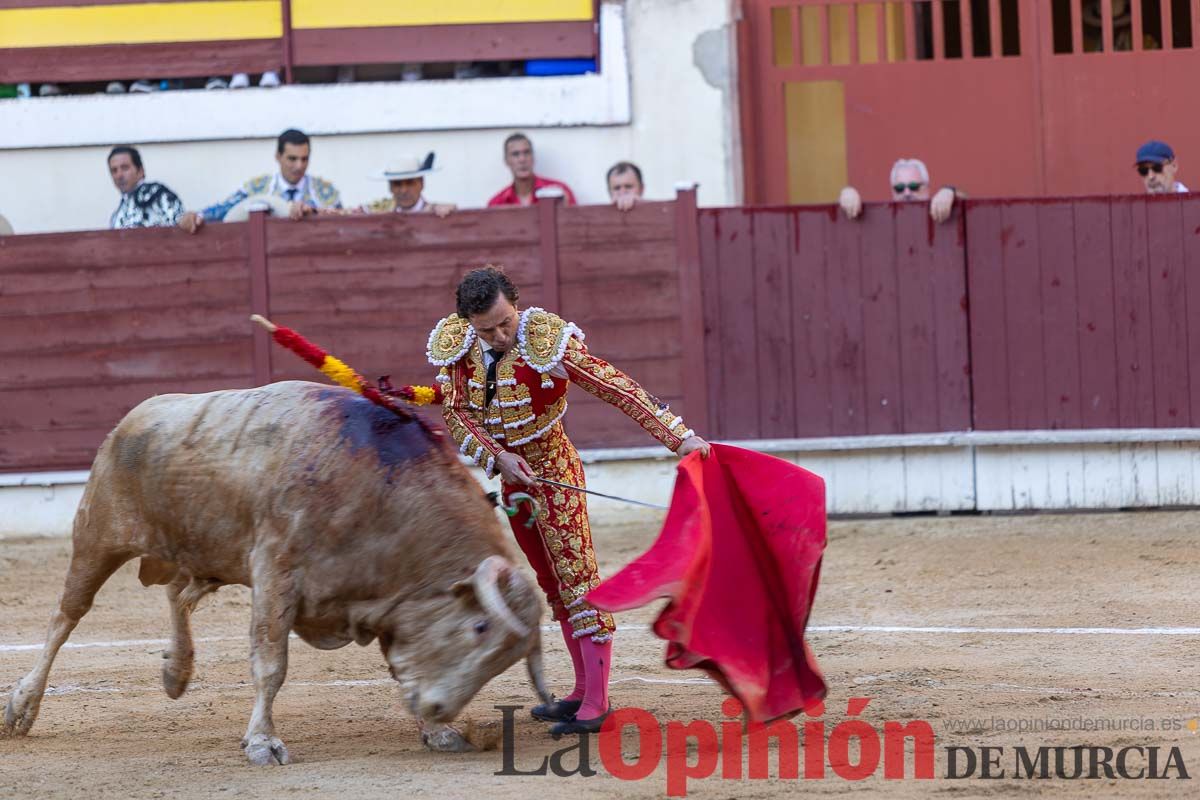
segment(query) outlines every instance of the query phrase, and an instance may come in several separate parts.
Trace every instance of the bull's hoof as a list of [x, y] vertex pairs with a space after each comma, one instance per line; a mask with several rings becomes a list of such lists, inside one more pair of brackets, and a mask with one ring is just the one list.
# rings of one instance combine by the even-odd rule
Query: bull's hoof
[[28, 734], [36, 719], [40, 706], [40, 697], [35, 699], [31, 698], [23, 691], [19, 682], [6, 705], [3, 724], [2, 734], [5, 738], [14, 737], [22, 737]]
[[474, 752], [478, 749], [469, 742], [466, 736], [458, 729], [449, 725], [430, 725], [421, 730], [422, 741], [429, 750], [437, 752], [450, 752], [454, 753], [469, 752]]
[[192, 671], [190, 666], [185, 670], [178, 669], [171, 660], [164, 664], [162, 672], [162, 679], [165, 692], [171, 699], [177, 699], [185, 693], [189, 685]]
[[242, 742], [242, 746], [248, 759], [253, 765], [261, 766], [286, 765], [290, 763], [290, 757], [287, 749], [280, 739], [262, 734], [257, 734]]

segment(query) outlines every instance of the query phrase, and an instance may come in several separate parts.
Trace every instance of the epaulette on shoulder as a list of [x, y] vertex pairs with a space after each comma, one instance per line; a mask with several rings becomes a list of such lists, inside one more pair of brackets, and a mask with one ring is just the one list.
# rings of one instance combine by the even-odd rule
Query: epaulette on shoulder
[[536, 371], [543, 374], [552, 371], [560, 362], [572, 337], [582, 341], [585, 336], [575, 324], [564, 320], [560, 317], [541, 308], [531, 307], [522, 313], [517, 335], [519, 350], [526, 363]]
[[368, 213], [387, 213], [395, 211], [396, 206], [395, 199], [389, 196], [389, 197], [377, 199], [368, 203], [364, 207]]
[[430, 334], [427, 347], [427, 358], [433, 366], [446, 367], [460, 360], [467, 352], [474, 342], [476, 335], [474, 330], [467, 321], [455, 313], [439, 321]]
[[250, 179], [245, 182], [243, 189], [249, 195], [256, 195], [266, 193], [269, 189], [271, 185], [273, 176], [268, 174], [258, 176]]
[[317, 196], [322, 202], [331, 203], [336, 202], [338, 197], [338, 193], [333, 183], [317, 176], [310, 176]]

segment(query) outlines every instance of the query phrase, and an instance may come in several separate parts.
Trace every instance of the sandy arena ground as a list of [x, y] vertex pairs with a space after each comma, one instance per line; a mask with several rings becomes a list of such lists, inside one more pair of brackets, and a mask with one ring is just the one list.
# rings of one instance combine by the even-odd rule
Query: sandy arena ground
[[[1196, 691], [1200, 634], [1175, 629], [1196, 626], [1200, 562], [1200, 511], [996, 517], [917, 517], [833, 523], [810, 638], [830, 688], [826, 728], [843, 721], [848, 697], [872, 698], [863, 718], [879, 731], [887, 720], [928, 719], [937, 734], [937, 779], [892, 781], [847, 781], [828, 771], [824, 780], [723, 780], [718, 776], [688, 783], [689, 796], [731, 798], [860, 792], [893, 796], [1000, 797], [1027, 794], [1081, 797], [1188, 796], [1200, 775], [1200, 692]], [[523, 798], [660, 797], [666, 793], [665, 764], [641, 782], [619, 781], [605, 771], [592, 742], [593, 777], [501, 777], [501, 750], [458, 755], [425, 752], [375, 646], [320, 652], [294, 641], [289, 676], [276, 704], [275, 723], [295, 762], [288, 767], [251, 768], [238, 748], [252, 705], [247, 656], [248, 592], [238, 586], [223, 589], [196, 613], [197, 673], [186, 696], [173, 702], [160, 689], [159, 672], [168, 623], [162, 590], [141, 588], [131, 563], [109, 581], [70, 642], [98, 646], [63, 649], [51, 675], [51, 689], [29, 738], [0, 740], [0, 797], [356, 797]], [[946, 746], [1004, 746], [1010, 776], [1013, 746], [1127, 745], [1179, 747], [1192, 780], [946, 780]], [[0, 540], [0, 704], [35, 660], [36, 650], [13, 645], [40, 644], [68, 562], [68, 539]], [[661, 665], [662, 644], [643, 628], [654, 608], [621, 616], [613, 677], [614, 704], [647, 708], [661, 719], [721, 721], [722, 690], [695, 673], [670, 672]], [[606, 575], [649, 545], [658, 528], [652, 518], [642, 525], [597, 526], [596, 541]], [[489, 683], [467, 711], [476, 722], [499, 721], [494, 704], [533, 704], [522, 666]], [[527, 771], [569, 743], [549, 740], [545, 726], [521, 715], [516, 727], [515, 767]], [[547, 654], [550, 684], [561, 693], [569, 688], [570, 663], [560, 641], [550, 635]], [[1108, 725], [1101, 731], [1009, 732], [995, 727], [997, 717], [1039, 725]], [[1097, 632], [1095, 628], [1167, 629], [1135, 635]], [[927, 630], [860, 630], [861, 626], [923, 627]], [[638, 751], [631, 733], [623, 746], [631, 761]], [[1128, 730], [1147, 721], [1170, 730]], [[1057, 630], [980, 632], [961, 628]], [[820, 626], [851, 626], [854, 630], [822, 631]]]

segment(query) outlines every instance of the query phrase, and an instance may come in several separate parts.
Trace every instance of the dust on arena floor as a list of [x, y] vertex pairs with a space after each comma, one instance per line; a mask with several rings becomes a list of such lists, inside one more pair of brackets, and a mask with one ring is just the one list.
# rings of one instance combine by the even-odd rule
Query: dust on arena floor
[[[871, 699], [860, 717], [881, 733], [887, 721], [926, 720], [936, 736], [934, 779], [916, 780], [910, 762], [903, 780], [885, 780], [882, 765], [862, 782], [838, 777], [827, 765], [824, 779], [798, 779], [780, 779], [773, 752], [768, 779], [723, 780], [720, 765], [712, 777], [687, 782], [688, 796], [752, 798], [796, 793], [831, 794], [865, 790], [902, 798], [930, 795], [1177, 796], [1191, 785], [1172, 769], [1167, 780], [1147, 778], [1149, 748], [1156, 747], [1160, 774], [1174, 747], [1192, 779], [1200, 774], [1200, 696], [1196, 683], [1200, 638], [1195, 611], [1200, 578], [1200, 511], [1117, 514], [883, 519], [833, 522], [809, 639], [831, 688], [824, 719], [827, 733], [846, 720], [851, 697]], [[294, 641], [288, 679], [276, 705], [276, 723], [296, 762], [288, 767], [253, 768], [237, 748], [252, 706], [247, 654], [248, 593], [237, 586], [223, 589], [196, 614], [197, 676], [186, 696], [173, 702], [160, 690], [159, 669], [169, 623], [161, 590], [142, 589], [131, 564], [112, 578], [56, 663], [39, 719], [28, 738], [0, 740], [0, 797], [62, 796], [188, 797], [348, 795], [366, 799], [408, 795], [516, 797], [659, 797], [667, 791], [667, 758], [641, 781], [621, 781], [608, 772], [591, 742], [592, 777], [504, 776], [504, 749], [457, 755], [426, 752], [375, 647], [320, 652]], [[70, 545], [67, 539], [0, 540], [0, 704], [33, 662], [65, 571]], [[720, 730], [722, 690], [696, 673], [668, 671], [662, 664], [663, 645], [646, 629], [653, 607], [621, 616], [612, 687], [614, 704], [644, 708], [663, 722], [707, 720]], [[1078, 745], [1127, 751], [1126, 773], [1144, 777], [1054, 778], [1053, 749]], [[645, 549], [658, 529], [651, 519], [643, 524], [597, 525], [596, 539], [603, 570], [609, 573]], [[519, 665], [486, 686], [466, 714], [479, 723], [499, 723], [498, 704], [530, 706], [532, 695]], [[512, 736], [512, 768], [525, 773], [566, 745], [521, 711]], [[947, 779], [948, 747], [989, 748], [1003, 777]], [[1052, 778], [1014, 778], [1017, 747], [1046, 747]], [[560, 692], [567, 690], [571, 668], [560, 642], [547, 636], [548, 678]], [[630, 727], [621, 745], [629, 764], [637, 760], [638, 743]], [[967, 757], [959, 750], [956, 770], [963, 772]]]

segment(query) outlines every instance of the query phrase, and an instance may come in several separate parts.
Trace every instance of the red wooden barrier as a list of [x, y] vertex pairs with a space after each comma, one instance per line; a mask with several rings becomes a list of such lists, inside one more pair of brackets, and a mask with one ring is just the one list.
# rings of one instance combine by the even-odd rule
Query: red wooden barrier
[[[703, 424], [684, 399], [681, 292], [676, 246], [676, 214], [672, 204], [648, 202], [624, 214], [607, 207], [567, 207], [558, 209], [560, 313], [583, 329], [590, 350], [626, 372], [697, 427]], [[571, 391], [572, 410], [567, 416], [568, 431], [577, 441], [594, 447], [653, 446], [654, 441], [622, 414], [576, 388]]]
[[253, 385], [251, 331], [246, 323], [250, 294], [245, 223], [216, 226], [199, 238], [171, 229], [0, 237], [0, 392], [0, 471], [86, 468], [105, 435], [126, 411], [154, 393], [194, 392]]
[[[311, 368], [260, 338], [247, 318], [254, 310], [298, 329], [372, 378], [390, 373], [396, 383], [432, 383], [436, 371], [425, 360], [427, 336], [435, 321], [454, 310], [454, 286], [466, 270], [489, 263], [502, 264], [520, 288], [522, 305], [543, 305], [579, 323], [598, 354], [612, 359], [677, 408], [686, 411], [676, 245], [677, 214], [673, 203], [647, 203], [624, 215], [611, 208], [561, 208], [547, 202], [535, 207], [458, 213], [444, 220], [428, 215], [317, 219], [300, 224], [253, 215], [250, 223], [217, 225], [192, 238], [174, 229], [0, 237], [0, 357], [7, 368], [0, 378], [0, 471], [86, 468], [104, 436], [124, 413], [151, 394], [172, 391], [198, 392], [287, 379], [323, 380]], [[578, 445], [594, 447], [652, 443], [638, 427], [577, 389], [569, 425]]]
[[[395, 382], [431, 384], [436, 373], [424, 357], [428, 334], [438, 319], [454, 311], [454, 289], [463, 272], [486, 263], [502, 264], [522, 290], [522, 303], [539, 303], [541, 275], [537, 208], [496, 212], [463, 212], [442, 220], [430, 215], [406, 217], [378, 216], [316, 221], [301, 226], [286, 220], [268, 220], [266, 245], [270, 282], [269, 312], [274, 321], [297, 329], [371, 378], [390, 372]], [[314, 379], [312, 368], [286, 353], [276, 352], [272, 361], [272, 379]]]
[[1159, 198], [1131, 197], [1044, 201], [981, 201], [971, 203], [968, 213], [972, 356], [976, 428], [984, 429], [1143, 427], [1188, 427], [1200, 424], [1200, 370], [1192, 366], [1200, 360], [1200, 325], [1187, 314], [1200, 306], [1200, 198], [1179, 195]]
[[964, 429], [970, 426], [964, 240], [962, 218], [935, 227], [922, 205], [870, 207], [860, 220], [849, 221], [830, 208], [718, 209], [700, 212], [710, 384], [709, 403], [714, 412], [715, 435], [733, 439], [905, 433]]
[[[0, 471], [85, 468], [104, 435], [128, 409], [152, 393], [246, 386], [272, 379], [318, 378], [306, 365], [257, 338], [246, 318], [252, 309], [299, 329], [373, 378], [389, 372], [396, 382], [429, 382], [435, 373], [424, 357], [427, 333], [436, 320], [453, 309], [453, 288], [464, 270], [490, 262], [504, 265], [521, 288], [523, 305], [545, 305], [581, 325], [591, 349], [629, 372], [706, 435], [724, 440], [1009, 429], [1200, 426], [1200, 326], [1188, 317], [1200, 304], [1200, 200], [1185, 196], [968, 202], [948, 224], [933, 225], [923, 204], [871, 206], [854, 222], [828, 207], [706, 209], [697, 213], [691, 193], [672, 203], [646, 203], [625, 214], [608, 207], [539, 207], [459, 213], [451, 216], [328, 218], [296, 223], [257, 217], [246, 224], [218, 225], [193, 238], [173, 229], [0, 237]], [[576, 390], [568, 428], [581, 447], [648, 445], [645, 435], [620, 414]]]

